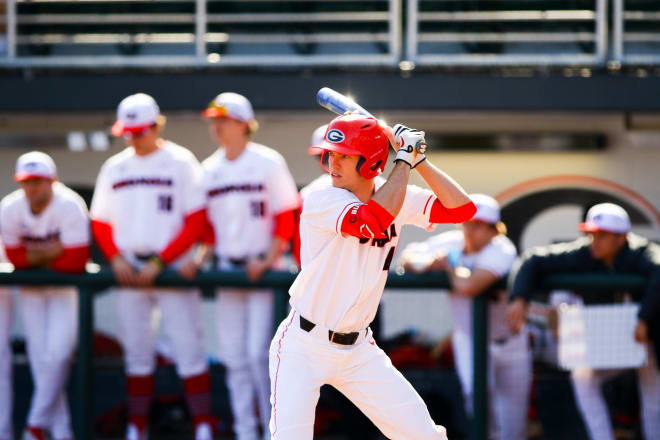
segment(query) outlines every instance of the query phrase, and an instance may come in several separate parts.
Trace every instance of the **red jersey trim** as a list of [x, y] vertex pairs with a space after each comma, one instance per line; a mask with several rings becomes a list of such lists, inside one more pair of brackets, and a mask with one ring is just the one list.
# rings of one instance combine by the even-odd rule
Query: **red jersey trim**
[[340, 234], [340, 229], [339, 225], [342, 221], [348, 210], [352, 205], [358, 205], [362, 203], [360, 202], [349, 202], [343, 209], [337, 219], [336, 224], [336, 232]]
[[105, 258], [109, 263], [117, 255], [120, 253], [114, 241], [113, 234], [113, 229], [111, 224], [97, 220], [92, 219], [91, 222], [93, 239], [99, 247]]
[[291, 240], [294, 235], [295, 227], [295, 209], [291, 209], [282, 212], [274, 216], [274, 225], [273, 236], [281, 238], [283, 241], [287, 241]]
[[433, 194], [427, 199], [425, 206], [424, 207], [423, 214], [426, 215], [426, 211], [430, 201], [435, 197]]
[[65, 248], [63, 254], [61, 255], [52, 262], [51, 267], [54, 271], [69, 273], [75, 273], [84, 272], [86, 264], [90, 254], [90, 247], [86, 244], [85, 246]]
[[160, 254], [160, 258], [167, 264], [171, 263], [190, 248], [193, 244], [201, 239], [206, 228], [206, 209], [201, 209], [185, 216], [184, 225], [179, 233], [167, 246]]
[[447, 208], [436, 199], [432, 205], [429, 219], [431, 223], [460, 223], [468, 221], [476, 214], [476, 205], [471, 201], [465, 204], [455, 208]]
[[16, 269], [24, 269], [28, 268], [27, 253], [25, 247], [21, 245], [17, 247], [5, 247], [6, 254], [9, 261], [13, 264]]

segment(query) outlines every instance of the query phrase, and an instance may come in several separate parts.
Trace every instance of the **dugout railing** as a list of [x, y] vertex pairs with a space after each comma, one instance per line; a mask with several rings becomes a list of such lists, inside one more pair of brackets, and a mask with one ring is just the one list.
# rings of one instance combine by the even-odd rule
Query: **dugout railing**
[[613, 0], [613, 61], [625, 65], [660, 65], [660, 7], [657, 2], [646, 0]]
[[577, 66], [660, 65], [660, 6], [652, 0], [431, 0], [285, 0], [274, 2], [254, 0], [6, 0], [0, 3], [0, 67], [193, 67], [226, 66], [279, 67], [330, 66], [336, 67], [373, 66], [408, 69], [414, 66]]
[[223, 66], [396, 65], [401, 57], [401, 0], [316, 1], [284, 0], [269, 3], [259, 0], [153, 0], [6, 0], [6, 57], [0, 59], [0, 66], [89, 67], [128, 66], [149, 67], [204, 66], [218, 64]]
[[[32, 286], [75, 285], [79, 291], [79, 330], [78, 363], [76, 382], [76, 399], [73, 416], [77, 440], [91, 440], [93, 436], [93, 384], [94, 364], [93, 357], [94, 307], [93, 298], [96, 293], [116, 285], [112, 272], [108, 269], [99, 270], [97, 266], [90, 266], [86, 274], [63, 274], [45, 270], [13, 271], [0, 271], [0, 285], [11, 286], [28, 285]], [[267, 272], [258, 283], [250, 283], [243, 271], [216, 271], [200, 272], [193, 282], [182, 278], [173, 271], [167, 269], [156, 280], [157, 285], [174, 287], [181, 286], [195, 286], [203, 289], [221, 286], [234, 287], [268, 287], [276, 289], [275, 320], [278, 324], [287, 312], [288, 289], [296, 275], [290, 272]], [[474, 375], [473, 418], [470, 424], [470, 439], [475, 440], [486, 440], [488, 432], [488, 386], [487, 381], [488, 299], [483, 295], [473, 301]], [[639, 294], [647, 283], [643, 277], [633, 274], [562, 274], [547, 278], [539, 288], [544, 291], [555, 289], [565, 289], [583, 291], [593, 291], [619, 289]], [[432, 273], [420, 275], [390, 273], [386, 287], [390, 289], [420, 289], [435, 290], [449, 288], [449, 281], [444, 273]]]

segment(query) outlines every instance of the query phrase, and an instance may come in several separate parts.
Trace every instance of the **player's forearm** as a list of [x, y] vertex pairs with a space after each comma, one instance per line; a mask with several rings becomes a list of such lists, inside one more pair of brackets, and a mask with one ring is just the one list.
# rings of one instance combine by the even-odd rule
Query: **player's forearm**
[[420, 164], [415, 168], [423, 179], [434, 193], [443, 206], [450, 209], [459, 207], [471, 202], [471, 200], [468, 195], [458, 183], [445, 173], [426, 160]]
[[404, 162], [398, 161], [395, 165], [387, 180], [370, 199], [377, 203], [386, 210], [394, 217], [397, 216], [403, 204], [406, 192], [409, 177], [411, 170], [410, 166]]
[[40, 250], [31, 250], [26, 252], [26, 260], [29, 267], [47, 267], [57, 258], [62, 254], [62, 249], [52, 249], [48, 249]]
[[277, 236], [274, 236], [271, 242], [271, 244], [264, 256], [263, 259], [265, 263], [268, 267], [272, 267], [275, 263], [285, 251], [288, 243]]

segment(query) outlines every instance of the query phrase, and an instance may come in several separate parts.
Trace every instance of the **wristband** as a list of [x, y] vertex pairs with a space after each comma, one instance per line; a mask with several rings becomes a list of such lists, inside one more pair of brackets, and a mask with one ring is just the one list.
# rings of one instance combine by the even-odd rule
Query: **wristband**
[[164, 262], [160, 256], [155, 255], [148, 259], [148, 261], [149, 263], [154, 265], [161, 270], [165, 267], [165, 263]]

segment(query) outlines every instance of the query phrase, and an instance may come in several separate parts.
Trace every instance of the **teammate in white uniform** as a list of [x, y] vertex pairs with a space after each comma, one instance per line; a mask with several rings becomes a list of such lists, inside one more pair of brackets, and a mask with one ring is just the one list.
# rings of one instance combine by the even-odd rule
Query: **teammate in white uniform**
[[200, 324], [200, 295], [196, 289], [155, 288], [151, 286], [165, 264], [171, 266], [187, 277], [192, 258], [186, 253], [201, 237], [205, 224], [204, 198], [201, 185], [202, 173], [198, 161], [190, 151], [160, 137], [165, 121], [153, 97], [140, 93], [122, 99], [117, 112], [118, 119], [113, 128], [113, 134], [126, 137], [129, 147], [107, 160], [99, 174], [91, 208], [93, 236], [109, 262], [121, 287], [116, 290], [122, 343], [124, 348], [129, 416], [127, 440], [147, 439], [148, 413], [154, 386], [154, 315], [156, 308], [160, 309], [165, 332], [172, 345], [178, 373], [182, 380], [195, 427], [195, 440], [207, 440], [212, 438], [212, 425], [210, 399], [210, 383]]
[[[271, 397], [272, 411], [270, 426], [272, 439], [307, 440], [312, 439], [315, 410], [322, 384], [331, 384], [357, 405], [389, 439], [446, 439], [446, 430], [433, 422], [423, 401], [412, 387], [392, 365], [388, 357], [375, 343], [367, 326], [374, 318], [402, 226], [410, 223], [424, 228], [440, 222], [462, 222], [471, 218], [475, 209], [468, 196], [452, 179], [424, 160], [424, 132], [397, 125], [392, 129], [382, 127], [375, 119], [357, 115], [345, 115], [332, 120], [325, 135], [323, 159], [332, 177], [333, 186], [310, 193], [304, 200], [300, 226], [302, 270], [290, 288], [292, 312], [279, 326], [270, 348]], [[394, 167], [387, 181], [375, 178], [384, 168], [388, 152], [388, 136], [394, 145], [399, 145]], [[434, 192], [406, 184], [414, 166]]]
[[[250, 141], [257, 127], [252, 107], [246, 97], [228, 91], [217, 96], [203, 113], [209, 120], [210, 133], [220, 148], [203, 162], [208, 217], [215, 235], [214, 249], [219, 269], [244, 268], [252, 281], [258, 280], [266, 270], [277, 265], [279, 258], [293, 234], [295, 209], [299, 206], [299, 197], [294, 181], [282, 156], [273, 149]], [[255, 414], [255, 397], [263, 431], [267, 435], [270, 414], [268, 364], [268, 345], [273, 333], [273, 291], [269, 289], [239, 289], [221, 288], [216, 292], [217, 321], [220, 355], [227, 369], [227, 380], [234, 419], [234, 430], [239, 440], [259, 439], [257, 418]]]
[[500, 209], [496, 200], [489, 196], [481, 194], [474, 194], [469, 196], [477, 207], [477, 212], [471, 221], [463, 223], [462, 231], [454, 230], [434, 236], [422, 243], [412, 243], [403, 251], [400, 262], [406, 270], [420, 273], [432, 270], [444, 270], [449, 274], [452, 286], [451, 295], [452, 315], [454, 323], [452, 340], [457, 372], [462, 386], [467, 413], [472, 413], [473, 401], [473, 387], [472, 298], [484, 294], [489, 295], [489, 357], [488, 362], [490, 426], [489, 439], [520, 440], [526, 439], [526, 421], [531, 373], [531, 360], [526, 332], [512, 333], [506, 323], [506, 308], [509, 296], [505, 290], [492, 291], [492, 285], [507, 275], [516, 259], [517, 254], [514, 244], [504, 235], [506, 230], [500, 219]]
[[[57, 176], [55, 164], [49, 156], [40, 152], [31, 152], [23, 155], [17, 160], [15, 178], [22, 188], [6, 196], [0, 204], [0, 227], [7, 256], [17, 269], [32, 268], [48, 268], [62, 272], [83, 272], [89, 253], [89, 221], [86, 205], [80, 196], [56, 180]], [[26, 334], [28, 356], [35, 385], [35, 389], [24, 435], [24, 440], [44, 440], [46, 430], [57, 440], [73, 438], [65, 389], [69, 373], [71, 360], [77, 339], [77, 290], [72, 287], [25, 287], [20, 289], [20, 306]]]
[[[13, 311], [12, 296], [12, 292], [11, 288], [0, 286], [0, 440], [9, 440], [13, 438], [11, 413], [12, 409], [12, 352], [10, 342], [10, 335]], [[0, 262], [5, 262], [7, 261], [3, 246], [0, 240]]]

